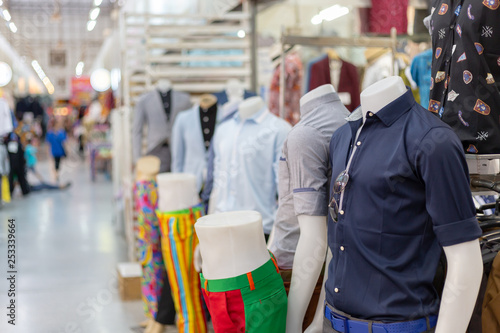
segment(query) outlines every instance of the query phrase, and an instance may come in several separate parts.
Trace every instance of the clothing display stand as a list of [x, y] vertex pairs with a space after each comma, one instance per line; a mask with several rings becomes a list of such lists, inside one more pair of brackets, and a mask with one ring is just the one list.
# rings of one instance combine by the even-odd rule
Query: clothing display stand
[[[124, 105], [133, 106], [139, 96], [150, 90], [159, 79], [166, 78], [172, 81], [174, 90], [192, 93], [211, 93], [223, 90], [228, 79], [237, 79], [243, 82], [246, 89], [250, 89], [253, 73], [258, 71], [253, 66], [251, 46], [251, 15], [248, 2], [244, 1], [241, 10], [227, 13], [209, 13], [205, 15], [186, 15], [144, 14], [151, 12], [146, 8], [143, 13], [129, 12], [121, 12], [120, 22]], [[236, 35], [240, 30], [248, 32], [242, 39]]]
[[[391, 28], [391, 37], [355, 37], [351, 38], [333, 37], [313, 37], [293, 35], [289, 35], [283, 29], [281, 37], [281, 44], [282, 48], [281, 58], [283, 63], [281, 67], [280, 82], [280, 117], [284, 119], [285, 91], [286, 87], [285, 82], [285, 67], [286, 55], [291, 49], [292, 46], [297, 45], [316, 47], [337, 47], [341, 46], [352, 47], [383, 47], [391, 49], [393, 65], [392, 68], [394, 68], [396, 52], [397, 38], [397, 32], [395, 28]], [[391, 73], [391, 75], [395, 75], [397, 73]]]

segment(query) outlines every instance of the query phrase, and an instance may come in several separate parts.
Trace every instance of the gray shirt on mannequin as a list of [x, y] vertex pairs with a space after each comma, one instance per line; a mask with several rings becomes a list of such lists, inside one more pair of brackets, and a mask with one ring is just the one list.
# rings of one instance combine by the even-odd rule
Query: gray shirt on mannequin
[[301, 215], [316, 216], [326, 216], [328, 212], [328, 181], [330, 177], [329, 144], [333, 133], [346, 122], [349, 112], [342, 103], [337, 93], [332, 92], [312, 100], [301, 106], [301, 120], [292, 128], [283, 146], [279, 169], [279, 206], [275, 222], [274, 239], [270, 249], [276, 257], [280, 268], [291, 270], [300, 232], [297, 216]]

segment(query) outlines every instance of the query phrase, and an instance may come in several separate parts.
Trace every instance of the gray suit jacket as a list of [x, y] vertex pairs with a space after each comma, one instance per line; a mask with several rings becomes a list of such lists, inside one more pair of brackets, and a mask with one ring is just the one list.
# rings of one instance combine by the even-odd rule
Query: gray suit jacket
[[172, 90], [171, 95], [171, 110], [170, 119], [168, 122], [159, 91], [155, 89], [141, 96], [136, 106], [133, 118], [132, 139], [133, 157], [134, 163], [141, 157], [143, 132], [144, 124], [147, 124], [147, 151], [149, 152], [161, 144], [170, 141], [172, 126], [178, 113], [192, 107], [189, 94]]

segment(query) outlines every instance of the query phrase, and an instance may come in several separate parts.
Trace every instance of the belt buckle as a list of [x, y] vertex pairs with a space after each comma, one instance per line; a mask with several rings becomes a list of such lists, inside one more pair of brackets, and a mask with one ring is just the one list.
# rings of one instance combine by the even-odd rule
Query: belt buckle
[[350, 331], [348, 322], [349, 320], [347, 317], [340, 315], [332, 311], [331, 310], [331, 314], [335, 319], [340, 320], [343, 322], [344, 326], [344, 333], [349, 333], [349, 331]]

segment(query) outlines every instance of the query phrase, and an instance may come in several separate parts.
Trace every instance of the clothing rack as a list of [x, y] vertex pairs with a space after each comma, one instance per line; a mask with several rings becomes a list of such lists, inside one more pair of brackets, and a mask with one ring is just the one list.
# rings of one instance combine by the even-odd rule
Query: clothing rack
[[[351, 47], [383, 47], [391, 49], [393, 65], [391, 71], [393, 71], [396, 59], [397, 33], [396, 28], [392, 27], [390, 37], [355, 37], [351, 38], [333, 37], [312, 37], [293, 35], [289, 35], [284, 31], [282, 31], [281, 40], [281, 58], [282, 64], [280, 70], [280, 117], [284, 119], [285, 93], [286, 86], [285, 83], [285, 77], [286, 73], [285, 68], [286, 54], [288, 53], [292, 46], [297, 45], [321, 47], [336, 47], [340, 46]], [[393, 75], [396, 73], [390, 73]]]

